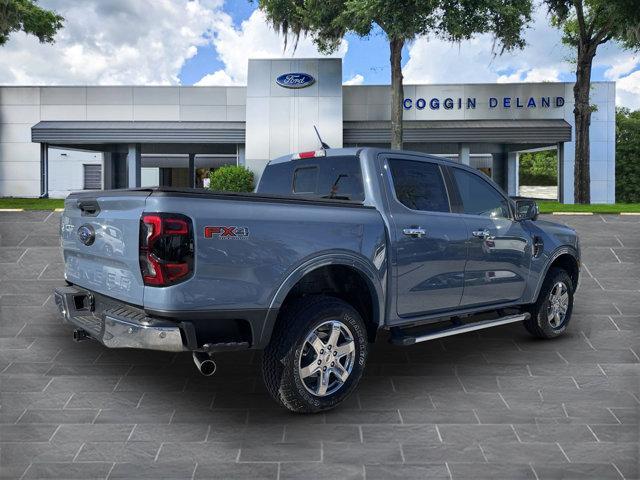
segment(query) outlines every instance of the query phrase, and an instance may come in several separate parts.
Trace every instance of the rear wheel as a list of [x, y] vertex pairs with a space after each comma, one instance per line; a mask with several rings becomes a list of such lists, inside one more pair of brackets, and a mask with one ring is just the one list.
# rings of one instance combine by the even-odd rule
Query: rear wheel
[[264, 382], [271, 396], [281, 405], [294, 412], [317, 412], [333, 408], [347, 398], [357, 385], [364, 369], [368, 352], [367, 333], [363, 320], [355, 309], [340, 299], [322, 296], [312, 296], [298, 300], [284, 310], [272, 335], [271, 341], [265, 350], [262, 365]]
[[540, 338], [554, 338], [563, 334], [571, 318], [573, 306], [573, 295], [574, 291], [571, 278], [565, 270], [552, 267], [548, 272], [536, 302], [528, 307], [527, 311], [532, 315], [524, 323], [525, 328], [533, 335]]

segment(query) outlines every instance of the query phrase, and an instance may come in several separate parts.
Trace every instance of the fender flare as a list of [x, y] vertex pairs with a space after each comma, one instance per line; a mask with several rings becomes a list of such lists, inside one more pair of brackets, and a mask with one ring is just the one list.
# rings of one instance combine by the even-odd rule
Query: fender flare
[[[543, 273], [540, 276], [537, 283], [533, 298], [533, 302], [537, 301], [543, 283], [546, 277], [551, 266], [556, 259], [563, 255], [567, 254], [571, 256], [576, 262], [578, 266], [578, 270], [580, 270], [580, 264], [579, 255], [576, 249], [570, 246], [564, 246], [560, 247], [553, 251], [546, 263]], [[577, 285], [575, 287], [577, 290]]]
[[385, 290], [373, 266], [367, 261], [361, 257], [347, 253], [328, 253], [306, 260], [291, 271], [280, 285], [272, 297], [260, 337], [259, 345], [264, 346], [268, 343], [279, 311], [284, 301], [291, 290], [303, 277], [317, 269], [328, 266], [345, 266], [353, 269], [362, 275], [368, 286], [373, 300], [373, 321], [379, 327], [384, 324], [385, 300]]

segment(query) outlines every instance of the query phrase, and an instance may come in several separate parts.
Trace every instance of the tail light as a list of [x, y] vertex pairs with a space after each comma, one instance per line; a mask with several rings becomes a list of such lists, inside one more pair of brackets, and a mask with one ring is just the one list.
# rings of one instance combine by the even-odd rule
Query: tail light
[[184, 281], [192, 275], [194, 260], [193, 232], [191, 220], [186, 216], [175, 214], [156, 213], [143, 215], [140, 222], [140, 241], [139, 248], [140, 268], [145, 286], [167, 286]]

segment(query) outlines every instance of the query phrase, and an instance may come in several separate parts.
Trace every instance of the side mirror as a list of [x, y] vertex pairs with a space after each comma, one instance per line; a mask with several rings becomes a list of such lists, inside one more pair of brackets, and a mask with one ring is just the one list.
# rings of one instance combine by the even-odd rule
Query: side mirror
[[523, 199], [515, 201], [516, 208], [516, 212], [515, 217], [517, 221], [530, 220], [535, 221], [537, 218], [539, 213], [539, 209], [537, 204], [534, 200]]

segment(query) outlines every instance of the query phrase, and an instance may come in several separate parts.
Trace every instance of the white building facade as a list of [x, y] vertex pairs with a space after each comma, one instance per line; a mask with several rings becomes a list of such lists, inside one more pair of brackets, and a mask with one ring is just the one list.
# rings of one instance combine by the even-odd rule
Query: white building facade
[[[388, 147], [390, 142], [391, 92], [389, 86], [343, 86], [341, 59], [262, 59], [249, 61], [247, 87], [154, 87], [148, 86], [0, 87], [0, 196], [33, 197], [44, 195], [63, 197], [71, 190], [155, 185], [204, 186], [208, 172], [224, 164], [245, 164], [258, 178], [269, 159], [293, 152], [317, 149], [318, 141], [313, 126], [317, 126], [325, 142], [333, 147], [366, 145]], [[518, 195], [518, 156], [522, 152], [544, 149], [556, 150], [558, 161], [558, 197], [565, 203], [573, 203], [574, 136], [572, 83], [520, 83], [494, 84], [405, 85], [404, 116], [404, 148], [439, 155], [481, 168], [511, 195]], [[591, 171], [591, 198], [593, 203], [615, 203], [615, 83], [594, 81], [590, 100], [595, 107], [590, 128]]]

